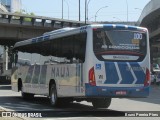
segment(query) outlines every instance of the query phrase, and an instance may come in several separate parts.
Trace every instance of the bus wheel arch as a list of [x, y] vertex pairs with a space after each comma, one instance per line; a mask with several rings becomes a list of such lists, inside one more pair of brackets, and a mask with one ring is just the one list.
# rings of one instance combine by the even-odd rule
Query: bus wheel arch
[[50, 104], [53, 106], [57, 106], [58, 100], [56, 87], [56, 83], [55, 80], [51, 79], [53, 80], [50, 80], [49, 87], [49, 94]]
[[34, 98], [34, 94], [29, 93], [25, 93], [23, 90], [23, 88], [22, 79], [20, 77], [18, 80], [18, 92], [21, 91], [21, 95], [23, 99], [33, 99]]
[[22, 79], [20, 77], [18, 80], [18, 92], [22, 90]]

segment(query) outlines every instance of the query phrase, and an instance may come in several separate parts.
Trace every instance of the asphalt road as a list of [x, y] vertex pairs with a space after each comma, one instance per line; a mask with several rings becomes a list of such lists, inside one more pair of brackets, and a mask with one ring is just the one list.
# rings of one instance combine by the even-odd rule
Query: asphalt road
[[[90, 120], [91, 119], [102, 119], [100, 120], [106, 119], [112, 116], [117, 116], [109, 119], [115, 119], [118, 117], [125, 119], [130, 118], [128, 117], [121, 117], [125, 115], [123, 114], [135, 112], [132, 111], [138, 112], [136, 111], [143, 111], [144, 113], [148, 113], [148, 111], [160, 111], [160, 86], [152, 86], [150, 95], [148, 98], [144, 98], [124, 99], [114, 98], [110, 107], [107, 109], [94, 110], [91, 104], [84, 101], [79, 103], [76, 103], [76, 102], [62, 106], [58, 108], [54, 108], [50, 106], [48, 98], [43, 96], [37, 96], [32, 100], [24, 100], [21, 98], [21, 94], [13, 91], [11, 91], [11, 86], [9, 85], [0, 85], [0, 111], [16, 111], [25, 113], [26, 112], [41, 113], [41, 114], [43, 118], [41, 119], [47, 119], [49, 120], [53, 118], [60, 119], [80, 119], [78, 118]], [[158, 120], [158, 117], [152, 117], [149, 119], [156, 119]], [[25, 118], [15, 118], [18, 119], [31, 119], [29, 118], [23, 117]], [[138, 117], [134, 118], [138, 119]], [[156, 115], [156, 112], [152, 112], [155, 113]], [[132, 118], [133, 118], [135, 117], [130, 117]]]

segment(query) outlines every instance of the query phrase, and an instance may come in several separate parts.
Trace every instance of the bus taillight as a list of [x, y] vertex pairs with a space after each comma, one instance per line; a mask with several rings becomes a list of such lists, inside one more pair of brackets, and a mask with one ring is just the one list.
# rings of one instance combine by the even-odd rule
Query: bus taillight
[[146, 86], [150, 85], [150, 73], [149, 69], [146, 69], [146, 75], [144, 83], [144, 86]]
[[95, 75], [94, 71], [94, 67], [92, 67], [89, 71], [89, 84], [93, 86], [96, 86]]

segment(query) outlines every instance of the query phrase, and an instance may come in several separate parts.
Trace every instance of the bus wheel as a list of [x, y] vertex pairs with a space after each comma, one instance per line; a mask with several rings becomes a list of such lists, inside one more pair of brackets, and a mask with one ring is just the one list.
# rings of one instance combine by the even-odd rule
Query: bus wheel
[[58, 99], [57, 96], [56, 85], [54, 84], [52, 84], [50, 88], [50, 93], [49, 98], [50, 96], [50, 102], [52, 106], [56, 106], [57, 104]]
[[96, 108], [108, 108], [110, 106], [111, 102], [111, 98], [97, 98], [98, 99], [94, 99], [92, 102], [93, 107]]

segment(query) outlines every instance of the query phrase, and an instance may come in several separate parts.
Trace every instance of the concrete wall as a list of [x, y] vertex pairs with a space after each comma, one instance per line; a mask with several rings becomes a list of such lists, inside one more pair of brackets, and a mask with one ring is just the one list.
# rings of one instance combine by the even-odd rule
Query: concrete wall
[[138, 20], [138, 24], [141, 25], [148, 24], [146, 23], [150, 21], [154, 18], [153, 17], [159, 16], [157, 15], [160, 15], [160, 13], [156, 11], [160, 9], [160, 0], [151, 0], [144, 8]]
[[156, 63], [160, 64], [159, 60], [160, 58], [160, 0], [151, 0], [145, 7], [142, 12], [140, 17], [138, 21], [138, 24], [141, 26], [147, 27], [149, 31], [150, 42], [151, 56], [151, 61], [152, 63]]

